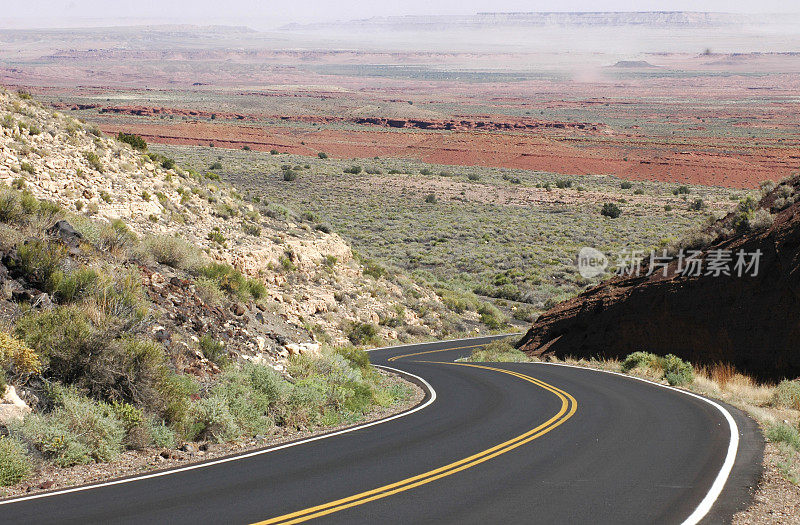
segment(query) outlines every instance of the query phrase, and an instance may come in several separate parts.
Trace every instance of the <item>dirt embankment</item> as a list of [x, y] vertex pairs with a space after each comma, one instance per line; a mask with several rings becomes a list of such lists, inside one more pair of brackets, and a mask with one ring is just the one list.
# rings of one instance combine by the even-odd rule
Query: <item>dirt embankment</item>
[[[663, 275], [661, 269], [647, 277], [647, 263], [640, 276], [614, 278], [544, 312], [520, 342], [519, 347], [531, 355], [621, 358], [635, 351], [645, 350], [664, 355], [671, 353], [697, 364], [727, 363], [759, 379], [771, 381], [800, 376], [800, 357], [796, 343], [800, 337], [800, 202], [793, 203], [800, 188], [799, 176], [764, 197], [748, 220], [761, 224], [744, 233], [734, 233], [742, 211], [733, 212], [706, 230], [707, 239], [712, 239], [699, 258], [703, 261], [701, 275], [685, 274], [680, 270], [689, 266], [675, 257]], [[736, 269], [739, 250], [748, 255], [747, 265], [753, 261], [752, 254], [760, 252], [756, 272], [746, 270], [740, 277]], [[730, 276], [712, 271], [713, 261], [726, 252], [733, 258], [727, 265]], [[776, 211], [770, 220], [765, 210]]]

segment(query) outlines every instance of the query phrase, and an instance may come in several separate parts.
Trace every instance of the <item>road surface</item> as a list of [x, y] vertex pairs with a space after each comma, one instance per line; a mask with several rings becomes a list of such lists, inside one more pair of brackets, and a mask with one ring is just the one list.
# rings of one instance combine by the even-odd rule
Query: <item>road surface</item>
[[763, 444], [755, 424], [733, 408], [625, 376], [584, 369], [536, 363], [454, 363], [490, 337], [382, 349], [371, 352], [372, 363], [402, 371], [424, 386], [427, 397], [420, 406], [389, 420], [311, 440], [170, 472], [66, 492], [13, 500], [0, 504], [0, 520], [4, 523], [450, 523], [680, 523], [684, 522], [723, 523], [750, 501], [749, 489], [758, 481]]

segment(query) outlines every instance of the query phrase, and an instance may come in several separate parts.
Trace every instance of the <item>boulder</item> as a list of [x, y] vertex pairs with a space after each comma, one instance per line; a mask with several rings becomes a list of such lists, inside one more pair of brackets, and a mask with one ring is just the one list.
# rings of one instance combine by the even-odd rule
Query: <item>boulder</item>
[[18, 396], [14, 387], [8, 384], [3, 396], [0, 400], [0, 425], [8, 426], [10, 423], [21, 420], [28, 414], [31, 413], [31, 408]]

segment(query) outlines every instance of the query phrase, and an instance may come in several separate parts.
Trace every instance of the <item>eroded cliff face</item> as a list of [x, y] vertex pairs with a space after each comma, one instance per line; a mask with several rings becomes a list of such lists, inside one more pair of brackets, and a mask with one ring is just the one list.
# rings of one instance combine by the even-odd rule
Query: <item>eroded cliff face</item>
[[[685, 247], [701, 249], [702, 275], [685, 275], [680, 270], [678, 256], [670, 262], [664, 277], [661, 267], [648, 276], [649, 263], [645, 260], [641, 276], [615, 277], [544, 313], [517, 345], [531, 355], [621, 358], [632, 352], [642, 350], [662, 354], [672, 353], [697, 364], [730, 363], [739, 370], [764, 380], [800, 377], [800, 202], [793, 202], [800, 183], [800, 176], [784, 183], [767, 194], [750, 211], [744, 204], [699, 234]], [[709, 262], [721, 251], [732, 253], [731, 275], [708, 275]], [[753, 254], [761, 250], [757, 275], [751, 270], [738, 277], [735, 267], [738, 252]]]

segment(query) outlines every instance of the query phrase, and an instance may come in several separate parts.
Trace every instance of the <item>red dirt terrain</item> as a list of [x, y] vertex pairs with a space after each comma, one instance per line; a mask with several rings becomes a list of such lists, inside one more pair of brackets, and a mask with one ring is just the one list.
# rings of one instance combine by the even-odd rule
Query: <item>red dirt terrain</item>
[[[772, 225], [762, 231], [730, 234], [736, 216], [733, 212], [706, 230], [715, 239], [702, 251], [703, 268], [701, 276], [682, 275], [678, 270], [678, 260], [670, 263], [664, 276], [661, 269], [646, 277], [646, 267], [641, 276], [613, 278], [553, 308], [541, 315], [519, 344], [522, 351], [534, 356], [622, 358], [635, 351], [645, 350], [662, 355], [671, 353], [699, 365], [726, 363], [759, 379], [772, 381], [800, 376], [800, 354], [797, 350], [797, 342], [800, 337], [800, 200], [776, 214]], [[746, 272], [740, 278], [731, 263], [731, 276], [708, 274], [709, 262], [716, 250], [743, 251], [748, 254], [761, 250], [758, 273]], [[764, 210], [774, 209], [776, 201], [785, 202], [783, 195], [800, 192], [800, 177], [796, 177], [767, 195], [758, 204]]]
[[[630, 179], [703, 184], [752, 189], [764, 180], [779, 180], [792, 174], [800, 164], [800, 152], [776, 145], [772, 148], [750, 145], [744, 140], [706, 140], [699, 144], [678, 147], [669, 141], [656, 139], [646, 140], [627, 134], [616, 134], [602, 126], [579, 123], [546, 123], [538, 126], [499, 131], [508, 121], [479, 126], [473, 121], [464, 121], [471, 130], [485, 128], [493, 131], [433, 131], [444, 124], [425, 122], [426, 129], [419, 129], [412, 120], [394, 121], [403, 125], [390, 126], [387, 119], [350, 119], [376, 121], [367, 123], [362, 130], [321, 129], [258, 125], [243, 125], [197, 121], [175, 124], [146, 123], [122, 124], [100, 121], [103, 131], [113, 133], [120, 131], [139, 134], [149, 142], [190, 145], [207, 145], [212, 141], [216, 147], [239, 148], [246, 146], [258, 151], [277, 150], [296, 154], [311, 155], [323, 151], [334, 157], [347, 158], [396, 157], [417, 159], [426, 162], [453, 165], [472, 165], [527, 169], [567, 174], [611, 174]], [[403, 128], [411, 132], [393, 132], [391, 128]], [[307, 118], [301, 122], [314, 122], [327, 120]], [[542, 131], [566, 131], [557, 135]]]

